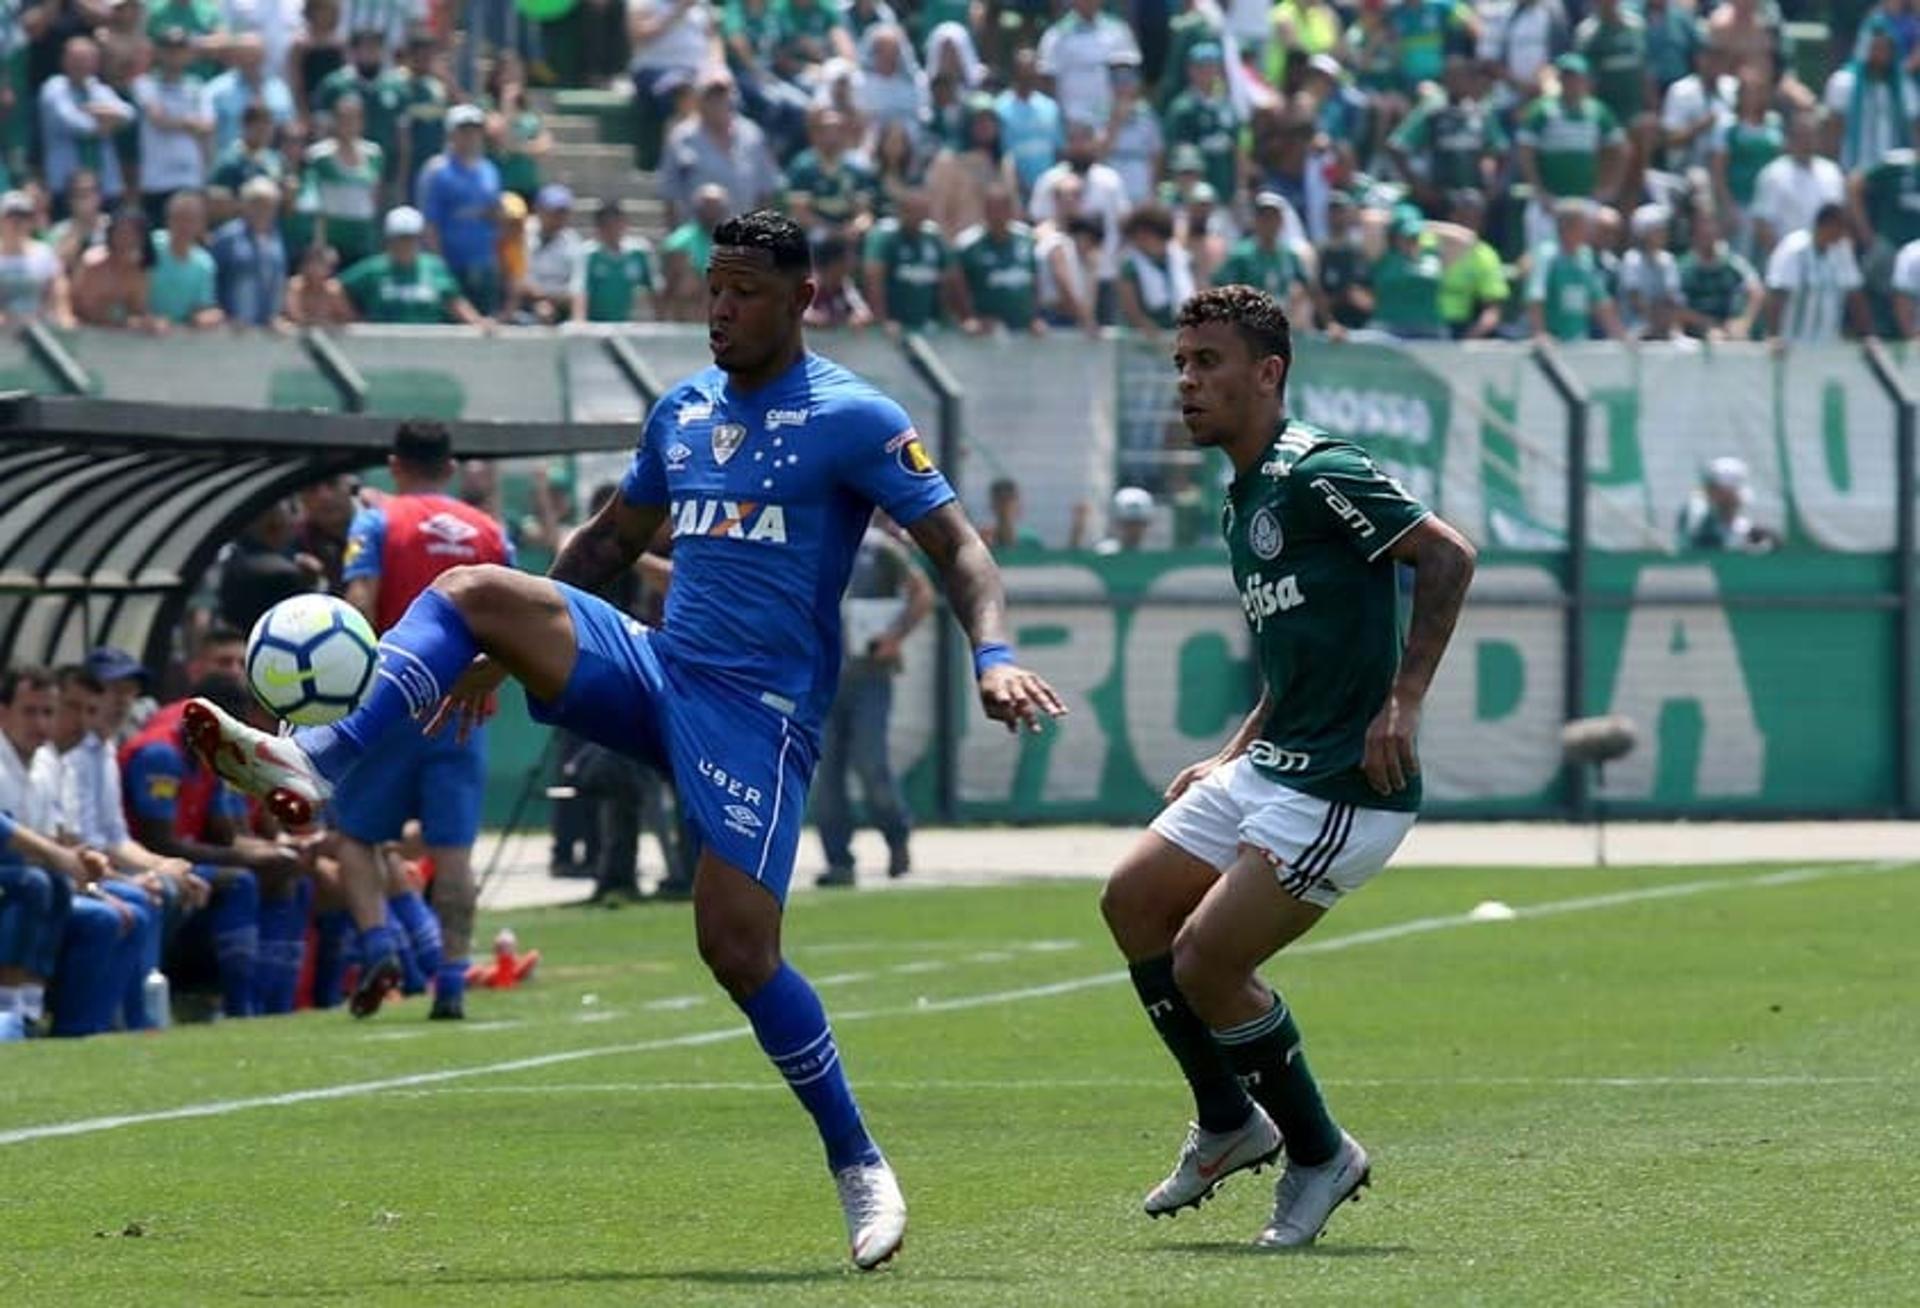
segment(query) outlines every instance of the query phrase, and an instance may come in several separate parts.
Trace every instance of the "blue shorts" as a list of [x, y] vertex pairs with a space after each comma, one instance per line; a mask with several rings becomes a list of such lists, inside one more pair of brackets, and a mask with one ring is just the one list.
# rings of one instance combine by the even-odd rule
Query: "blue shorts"
[[534, 720], [560, 726], [608, 748], [636, 758], [673, 777], [687, 825], [703, 849], [750, 876], [784, 902], [798, 842], [818, 746], [812, 735], [777, 709], [729, 684], [658, 655], [650, 629], [597, 597], [556, 582], [569, 607], [577, 646], [576, 661], [560, 697], [550, 702], [527, 696]]
[[485, 732], [477, 732], [464, 744], [458, 743], [451, 727], [430, 738], [423, 735], [420, 724], [409, 719], [392, 728], [361, 758], [336, 789], [331, 803], [334, 823], [344, 834], [369, 845], [399, 839], [406, 820], [419, 819], [425, 845], [438, 848], [470, 847], [477, 839], [485, 790]]

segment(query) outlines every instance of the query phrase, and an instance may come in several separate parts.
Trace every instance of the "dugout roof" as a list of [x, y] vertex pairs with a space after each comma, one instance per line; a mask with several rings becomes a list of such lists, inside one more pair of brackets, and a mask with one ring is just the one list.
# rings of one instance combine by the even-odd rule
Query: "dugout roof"
[[[258, 411], [15, 393], [0, 394], [0, 662], [68, 663], [96, 644], [113, 644], [158, 667], [195, 586], [223, 544], [277, 500], [326, 478], [384, 462], [398, 418], [311, 411]], [[629, 424], [448, 423], [457, 456], [499, 458], [625, 449], [634, 437]]]

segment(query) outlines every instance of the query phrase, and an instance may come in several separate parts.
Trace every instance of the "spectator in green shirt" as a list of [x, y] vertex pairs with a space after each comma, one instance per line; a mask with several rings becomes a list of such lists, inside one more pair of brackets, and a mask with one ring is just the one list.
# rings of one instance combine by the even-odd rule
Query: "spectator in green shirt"
[[1400, 91], [1409, 97], [1417, 94], [1420, 83], [1435, 80], [1441, 76], [1449, 40], [1457, 26], [1461, 25], [1460, 10], [1454, 0], [1399, 0], [1387, 13], [1388, 25], [1394, 37], [1395, 67]]
[[215, 261], [201, 243], [207, 227], [204, 197], [193, 191], [174, 193], [166, 207], [166, 228], [153, 238], [154, 260], [149, 271], [148, 308], [156, 325], [169, 324], [199, 329], [218, 327], [225, 319], [217, 299]]
[[1515, 164], [1520, 178], [1533, 192], [1527, 218], [1527, 242], [1530, 247], [1547, 241], [1555, 230], [1555, 200], [1609, 198], [1616, 192], [1624, 172], [1626, 136], [1611, 111], [1590, 94], [1589, 65], [1583, 56], [1567, 53], [1554, 62], [1560, 81], [1560, 94], [1540, 97], [1525, 112], [1516, 135]]
[[1164, 136], [1169, 145], [1191, 145], [1197, 149], [1204, 163], [1205, 177], [1222, 200], [1231, 205], [1239, 192], [1238, 116], [1226, 92], [1220, 47], [1209, 42], [1192, 46], [1187, 55], [1187, 88], [1168, 106], [1163, 123]]
[[1699, 205], [1693, 214], [1690, 249], [1679, 261], [1681, 301], [1677, 317], [1681, 328], [1691, 335], [1711, 340], [1749, 340], [1752, 321], [1763, 299], [1760, 280], [1751, 265], [1722, 240], [1721, 224], [1714, 210]]
[[989, 185], [983, 198], [984, 222], [965, 233], [959, 241], [958, 260], [962, 275], [956, 284], [964, 307], [963, 328], [970, 334], [982, 334], [997, 325], [1009, 331], [1040, 333], [1046, 330], [1037, 308], [1037, 263], [1034, 237], [1025, 224], [1014, 221], [1017, 210], [1009, 188], [998, 182]]
[[285, 160], [281, 151], [273, 144], [274, 126], [271, 110], [263, 104], [253, 104], [244, 109], [241, 118], [241, 134], [218, 159], [210, 175], [210, 184], [237, 194], [246, 183], [256, 177], [265, 177], [279, 184], [284, 178]]
[[618, 201], [603, 201], [595, 215], [595, 239], [586, 246], [580, 265], [580, 278], [574, 289], [573, 320], [604, 323], [634, 321], [636, 296], [653, 293], [656, 286], [651, 245], [642, 238], [627, 234], [625, 213]]
[[403, 86], [386, 73], [386, 38], [383, 29], [367, 28], [353, 32], [349, 48], [349, 62], [326, 76], [319, 84], [310, 100], [314, 115], [330, 119], [339, 101], [349, 96], [357, 97], [363, 116], [362, 134], [383, 151], [382, 165], [398, 162], [398, 132]]
[[1389, 137], [1386, 149], [1406, 177], [1412, 178], [1415, 196], [1428, 213], [1438, 213], [1444, 196], [1455, 189], [1491, 187], [1510, 147], [1497, 115], [1478, 94], [1483, 78], [1475, 62], [1464, 58], [1452, 58], [1447, 61], [1445, 79], [1446, 99], [1420, 103]]
[[423, 163], [445, 151], [447, 130], [446, 115], [453, 99], [447, 85], [434, 70], [439, 51], [438, 42], [430, 32], [422, 30], [411, 35], [405, 49], [405, 67], [393, 75], [398, 90], [400, 122], [397, 134], [400, 158], [391, 175], [399, 179], [401, 191], [411, 198]]
[[911, 331], [939, 325], [945, 317], [944, 303], [955, 259], [938, 225], [931, 220], [929, 204], [924, 190], [916, 188], [901, 195], [899, 215], [881, 219], [866, 235], [863, 253], [865, 297], [873, 318], [894, 331]]
[[699, 322], [705, 319], [706, 275], [712, 247], [712, 232], [732, 211], [731, 197], [725, 188], [715, 182], [700, 186], [695, 193], [692, 218], [670, 232], [660, 247], [664, 288], [663, 317], [671, 321]]
[[1441, 316], [1449, 335], [1456, 339], [1486, 339], [1498, 331], [1511, 292], [1503, 263], [1497, 251], [1483, 237], [1486, 203], [1482, 191], [1462, 187], [1448, 196], [1448, 223], [1462, 233], [1464, 248], [1446, 262], [1440, 283], [1439, 302]]
[[1310, 286], [1312, 277], [1306, 261], [1284, 239], [1285, 200], [1277, 192], [1263, 191], [1255, 196], [1251, 233], [1235, 244], [1210, 280], [1213, 285], [1246, 284], [1264, 291], [1285, 305], [1292, 320], [1303, 325], [1311, 320]]
[[1012, 550], [1039, 549], [1045, 546], [1039, 535], [1021, 524], [1023, 509], [1020, 487], [1013, 478], [1002, 476], [992, 482], [989, 489], [989, 501], [992, 521], [981, 530], [982, 541], [997, 555]]
[[1389, 223], [1389, 246], [1373, 266], [1371, 280], [1376, 302], [1371, 327], [1399, 339], [1426, 340], [1442, 338], [1446, 333], [1438, 302], [1444, 263], [1435, 243], [1424, 235], [1424, 219], [1415, 207], [1403, 204], [1397, 207]]
[[437, 324], [452, 321], [475, 327], [486, 321], [463, 295], [450, 269], [439, 256], [421, 249], [426, 220], [419, 210], [403, 205], [390, 211], [384, 220], [385, 252], [367, 258], [349, 267], [339, 280], [360, 319], [369, 322], [395, 324]]
[[220, 71], [219, 59], [228, 52], [228, 38], [221, 6], [216, 0], [169, 0], [151, 9], [146, 20], [146, 35], [157, 42], [162, 33], [175, 28], [184, 31], [196, 58], [190, 70], [193, 75], [203, 79], [212, 77]]
[[1575, 29], [1574, 48], [1585, 57], [1594, 76], [1594, 94], [1628, 134], [1631, 145], [1620, 190], [1623, 195], [1636, 198], [1641, 192], [1640, 179], [1658, 143], [1658, 121], [1649, 104], [1653, 91], [1648, 56], [1645, 24], [1639, 14], [1626, 7], [1621, 0], [1595, 0], [1594, 11]]
[[836, 231], [847, 228], [857, 229], [872, 213], [875, 201], [876, 182], [872, 172], [862, 160], [848, 151], [847, 124], [840, 112], [824, 107], [809, 112], [807, 129], [810, 145], [787, 166], [788, 192], [809, 195], [814, 213], [822, 225]]
[[1591, 203], [1573, 198], [1560, 201], [1555, 210], [1556, 240], [1535, 250], [1526, 294], [1529, 320], [1534, 337], [1566, 341], [1590, 340], [1596, 325], [1614, 340], [1626, 339], [1614, 302], [1589, 241]]

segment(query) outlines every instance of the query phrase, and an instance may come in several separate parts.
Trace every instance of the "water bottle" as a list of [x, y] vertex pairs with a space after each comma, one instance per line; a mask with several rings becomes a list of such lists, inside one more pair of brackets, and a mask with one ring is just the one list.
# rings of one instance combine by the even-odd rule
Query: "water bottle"
[[170, 1026], [171, 1011], [170, 998], [170, 984], [164, 973], [155, 967], [146, 975], [142, 988], [143, 1009], [147, 1027], [154, 1030], [165, 1029]]

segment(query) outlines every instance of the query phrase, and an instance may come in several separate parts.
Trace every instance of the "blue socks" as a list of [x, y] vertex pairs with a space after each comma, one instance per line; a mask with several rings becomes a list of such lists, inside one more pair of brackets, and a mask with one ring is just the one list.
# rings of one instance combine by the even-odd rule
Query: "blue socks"
[[313, 989], [313, 1006], [321, 1010], [336, 1007], [343, 1001], [344, 981], [347, 968], [354, 957], [355, 928], [350, 913], [344, 910], [336, 910], [320, 916], [317, 922], [317, 942]]
[[854, 1164], [878, 1162], [881, 1153], [867, 1132], [842, 1067], [830, 1027], [816, 993], [799, 972], [784, 962], [774, 977], [740, 1005], [751, 1024], [761, 1046], [814, 1119], [825, 1147], [829, 1168], [836, 1172]]
[[466, 975], [470, 960], [462, 958], [443, 960], [436, 970], [434, 983], [437, 1002], [458, 1004], [463, 1001], [466, 990]]
[[231, 1017], [252, 1016], [255, 1010], [255, 976], [260, 944], [260, 899], [257, 881], [251, 872], [236, 870], [224, 875], [223, 883], [216, 887], [207, 913], [214, 942], [224, 1015]]
[[263, 900], [259, 911], [258, 950], [255, 977], [256, 1012], [263, 1014], [281, 1014], [293, 1011], [300, 970], [304, 960], [306, 925], [313, 892], [311, 882], [301, 879], [286, 898]]
[[325, 779], [336, 784], [383, 734], [403, 721], [428, 714], [479, 652], [469, 627], [455, 605], [437, 590], [428, 589], [415, 598], [402, 618], [382, 637], [378, 667], [369, 697], [358, 709], [337, 724], [295, 730], [292, 738]]
[[395, 921], [405, 936], [415, 963], [423, 977], [433, 977], [440, 969], [443, 945], [440, 922], [418, 892], [410, 890], [388, 898], [390, 924]]

